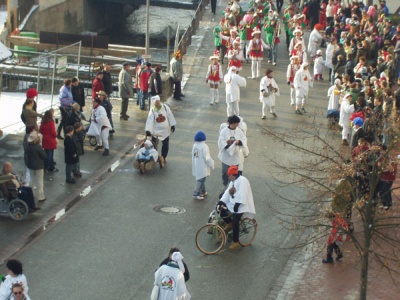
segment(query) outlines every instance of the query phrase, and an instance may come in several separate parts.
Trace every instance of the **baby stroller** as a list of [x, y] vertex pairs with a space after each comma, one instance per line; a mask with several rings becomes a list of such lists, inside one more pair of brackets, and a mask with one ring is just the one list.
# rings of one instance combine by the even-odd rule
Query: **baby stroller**
[[335, 130], [336, 129], [339, 122], [340, 113], [339, 110], [335, 109], [331, 109], [327, 111], [328, 124], [328, 128], [331, 129]]
[[87, 135], [87, 132], [88, 132], [91, 122], [89, 121], [85, 121], [85, 124], [83, 124], [84, 137], [86, 137], [86, 134], [87, 136], [89, 141], [89, 144], [94, 147], [95, 146], [97, 145], [97, 141], [95, 137], [95, 136]]
[[[153, 134], [150, 138], [144, 134], [139, 134], [135, 137], [139, 140], [138, 143], [134, 145], [134, 149], [139, 148], [139, 150], [145, 147], [145, 143], [146, 141], [150, 141], [153, 146], [154, 150], [157, 151], [158, 147], [158, 142], [159, 140], [158, 135]], [[144, 174], [146, 170], [147, 171], [151, 171], [154, 167], [157, 162], [160, 164], [160, 168], [162, 168], [160, 160], [158, 155], [156, 162], [152, 158], [150, 161], [144, 162], [139, 160], [135, 158], [134, 164], [133, 165], [135, 169], [139, 169], [141, 174]]]

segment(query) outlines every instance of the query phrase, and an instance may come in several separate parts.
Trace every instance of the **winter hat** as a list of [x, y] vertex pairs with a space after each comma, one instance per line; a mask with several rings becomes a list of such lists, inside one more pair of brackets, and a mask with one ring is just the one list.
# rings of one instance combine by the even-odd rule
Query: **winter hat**
[[324, 29], [323, 25], [318, 23], [318, 24], [315, 25], [314, 28], [315, 29], [318, 31], [320, 31], [324, 30]]
[[28, 143], [35, 142], [39, 139], [38, 132], [34, 130], [35, 131], [33, 131], [29, 134], [28, 139], [27, 138]]
[[204, 132], [203, 131], [199, 131], [195, 134], [194, 139], [194, 141], [199, 142], [204, 141], [206, 140], [206, 136]]
[[227, 171], [227, 175], [238, 175], [238, 167], [235, 165], [233, 165], [229, 167]]
[[217, 50], [215, 50], [213, 55], [209, 57], [210, 60], [217, 59], [219, 59], [219, 54], [221, 53]]
[[144, 145], [148, 147], [152, 147], [153, 145], [151, 141], [150, 140], [146, 140], [144, 143]]
[[359, 117], [358, 117], [353, 120], [353, 124], [359, 126], [360, 128], [363, 124], [363, 119]]
[[179, 267], [179, 269], [183, 272], [185, 272], [185, 268], [182, 261], [184, 257], [182, 256], [180, 252], [174, 252], [171, 256], [171, 260], [177, 263]]
[[38, 97], [38, 91], [34, 88], [29, 88], [26, 92], [26, 97], [30, 99], [32, 99], [36, 97], [37, 95]]
[[261, 32], [259, 28], [257, 27], [256, 26], [253, 30], [252, 34], [250, 35], [253, 36], [256, 34], [261, 34]]
[[322, 50], [318, 49], [320, 50], [317, 50], [316, 54], [318, 55], [322, 55]]

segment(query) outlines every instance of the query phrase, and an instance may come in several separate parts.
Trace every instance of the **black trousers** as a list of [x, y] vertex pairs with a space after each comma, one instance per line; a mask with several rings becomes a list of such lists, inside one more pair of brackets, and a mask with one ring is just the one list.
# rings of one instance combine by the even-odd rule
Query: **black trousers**
[[336, 255], [340, 255], [342, 253], [339, 246], [334, 242], [333, 243], [329, 245], [328, 243], [327, 248], [327, 258], [331, 258], [334, 250], [335, 251]]
[[[169, 150], [169, 137], [168, 137], [162, 141], [162, 145], [161, 154], [165, 159], [167, 157]], [[152, 139], [153, 143], [156, 143], [157, 141], [157, 139], [153, 137]]]
[[213, 14], [217, 13], [216, 12], [216, 8], [217, 0], [211, 0], [211, 9]]
[[31, 187], [21, 187], [19, 190], [18, 198], [24, 201], [28, 206], [28, 208], [33, 209], [35, 208], [35, 205], [33, 192]]
[[182, 98], [181, 97], [182, 94], [181, 89], [181, 81], [177, 81], [173, 80], [174, 86], [174, 96], [172, 96], [176, 99]]
[[224, 220], [226, 224], [229, 224], [233, 222], [232, 226], [233, 230], [233, 242], [238, 242], [239, 240], [240, 221], [243, 215], [243, 213], [236, 213], [230, 214], [229, 210], [221, 209], [220, 214], [220, 215]]
[[59, 125], [57, 129], [57, 135], [60, 135], [61, 133], [61, 131], [62, 129], [65, 136], [65, 129], [67, 125], [68, 121], [69, 114], [69, 110], [67, 110], [64, 108], [60, 107], [61, 116], [61, 120]]

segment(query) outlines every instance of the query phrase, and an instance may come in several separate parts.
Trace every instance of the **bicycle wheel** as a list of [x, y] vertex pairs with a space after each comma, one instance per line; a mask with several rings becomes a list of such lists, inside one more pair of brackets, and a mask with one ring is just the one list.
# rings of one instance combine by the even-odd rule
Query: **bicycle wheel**
[[212, 224], [207, 224], [199, 229], [196, 235], [196, 245], [199, 250], [205, 254], [215, 254], [219, 252], [224, 246], [226, 242], [226, 236], [224, 230], [220, 226]]
[[240, 245], [244, 246], [248, 246], [252, 244], [252, 243], [256, 237], [258, 228], [258, 225], [255, 219], [245, 218], [243, 218], [240, 223], [239, 240]]

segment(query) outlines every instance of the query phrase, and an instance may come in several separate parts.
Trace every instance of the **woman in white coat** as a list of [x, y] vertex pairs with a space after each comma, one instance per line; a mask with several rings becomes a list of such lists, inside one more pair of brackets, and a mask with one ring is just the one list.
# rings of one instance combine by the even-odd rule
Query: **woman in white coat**
[[306, 111], [304, 107], [308, 99], [308, 94], [310, 86], [311, 87], [313, 87], [313, 80], [311, 75], [308, 69], [309, 68], [309, 64], [307, 62], [303, 62], [299, 69], [296, 73], [295, 75], [293, 84], [295, 89], [296, 95], [296, 108], [295, 113], [298, 114], [306, 113]]
[[93, 150], [98, 150], [104, 148], [103, 156], [109, 155], [109, 141], [108, 143], [109, 132], [112, 128], [105, 109], [104, 107], [100, 105], [102, 99], [95, 98], [93, 102], [93, 107], [91, 117], [91, 123], [88, 131], [88, 135], [95, 136], [97, 142], [97, 146]]
[[161, 156], [159, 158], [161, 167], [164, 167], [166, 158], [168, 154], [169, 150], [169, 137], [171, 133], [175, 131], [176, 121], [170, 109], [166, 104], [162, 104], [158, 95], [151, 97], [151, 101], [155, 104], [151, 108], [149, 112], [145, 127], [146, 132], [146, 136], [157, 135], [159, 140], [163, 141], [162, 142]]
[[326, 55], [325, 61], [325, 65], [328, 69], [329, 67], [329, 79], [332, 85], [333, 83], [334, 85], [333, 78], [334, 80], [334, 76], [332, 76], [334, 66], [333, 65], [332, 59], [334, 54], [338, 49], [337, 41], [335, 37], [332, 37], [332, 39], [327, 48], [325, 55]]
[[271, 113], [275, 119], [277, 116], [275, 110], [275, 106], [276, 96], [280, 96], [280, 91], [278, 86], [273, 77], [273, 70], [268, 68], [266, 71], [265, 76], [261, 79], [260, 84], [260, 94], [259, 98], [261, 103], [262, 103], [262, 115], [261, 119], [266, 119], [265, 111], [268, 106]]
[[327, 96], [329, 97], [329, 101], [327, 110], [331, 110], [334, 109], [338, 110], [339, 106], [340, 95], [341, 91], [341, 81], [340, 79], [336, 79], [335, 82], [335, 84], [328, 89]]
[[228, 73], [224, 77], [224, 81], [226, 85], [226, 93], [227, 113], [228, 117], [234, 115], [239, 115], [240, 88], [241, 87], [246, 87], [246, 79], [238, 74], [238, 69], [234, 66], [230, 67]]
[[351, 123], [350, 118], [355, 109], [354, 108], [354, 104], [350, 105], [350, 101], [352, 97], [352, 95], [348, 93], [342, 98], [340, 113], [339, 125], [342, 126], [342, 145], [348, 146], [349, 144], [347, 139], [349, 138], [350, 128], [351, 130], [350, 123]]
[[196, 179], [196, 188], [193, 193], [193, 197], [198, 200], [203, 200], [207, 193], [205, 185], [206, 177], [211, 175], [209, 170], [214, 169], [214, 161], [211, 157], [208, 145], [205, 143], [206, 139], [206, 134], [202, 131], [198, 131], [194, 137], [195, 142], [192, 148], [192, 174]]

